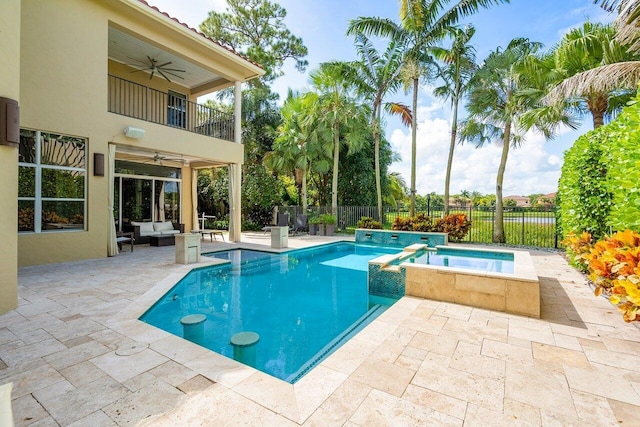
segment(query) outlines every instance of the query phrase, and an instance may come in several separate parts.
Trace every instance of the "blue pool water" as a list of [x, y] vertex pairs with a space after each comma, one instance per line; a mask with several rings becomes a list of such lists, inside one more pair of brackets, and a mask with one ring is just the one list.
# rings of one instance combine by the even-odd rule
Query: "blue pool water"
[[260, 336], [255, 348], [255, 368], [281, 379], [293, 383], [355, 333], [376, 317], [395, 301], [369, 296], [367, 280], [368, 261], [383, 254], [397, 253], [397, 248], [385, 248], [344, 243], [340, 243], [279, 254], [247, 250], [231, 250], [206, 255], [229, 260], [230, 264], [194, 270], [184, 278], [139, 319], [178, 336], [184, 335], [180, 319], [189, 314], [205, 314], [206, 319], [200, 345], [231, 358], [234, 354], [230, 341], [232, 336], [241, 332], [252, 331]]
[[474, 251], [467, 250], [463, 251], [457, 251], [454, 249], [438, 249], [437, 251], [429, 250], [416, 252], [415, 256], [408, 257], [402, 261], [407, 262], [457, 268], [490, 272], [508, 273], [512, 274], [514, 271], [514, 261], [513, 254], [500, 252]]

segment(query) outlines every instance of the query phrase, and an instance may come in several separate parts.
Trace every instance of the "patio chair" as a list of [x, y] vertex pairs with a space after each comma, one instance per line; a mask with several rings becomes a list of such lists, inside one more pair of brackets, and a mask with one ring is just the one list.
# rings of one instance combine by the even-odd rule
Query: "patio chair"
[[289, 214], [290, 213], [287, 212], [283, 213], [278, 213], [277, 216], [277, 223], [275, 224], [268, 225], [263, 227], [262, 230], [265, 233], [270, 232], [272, 227], [275, 226], [288, 226], [289, 224]]
[[294, 236], [298, 234], [298, 232], [302, 232], [307, 231], [307, 215], [301, 214], [300, 214], [296, 216], [296, 217], [294, 225], [290, 229], [290, 233], [293, 237]]
[[116, 235], [116, 240], [119, 250], [122, 250], [122, 244], [125, 243], [129, 244], [131, 252], [133, 251], [133, 247], [135, 240], [134, 236], [134, 232], [117, 232]]

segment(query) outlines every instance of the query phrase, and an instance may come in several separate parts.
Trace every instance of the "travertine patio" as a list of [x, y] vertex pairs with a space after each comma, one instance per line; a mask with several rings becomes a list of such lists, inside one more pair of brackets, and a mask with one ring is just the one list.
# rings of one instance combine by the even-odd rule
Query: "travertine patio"
[[[605, 299], [594, 297], [581, 276], [558, 253], [531, 251], [541, 285], [541, 320], [409, 297], [404, 298], [293, 386], [135, 320], [156, 299], [191, 268], [174, 264], [174, 247], [139, 247], [113, 258], [25, 268], [19, 271], [19, 308], [0, 317], [0, 384], [13, 381], [13, 408], [16, 425], [64, 426], [143, 425], [352, 425], [466, 425], [640, 425], [640, 328], [623, 322], [621, 316]], [[268, 234], [244, 234], [245, 246], [270, 243]], [[291, 247], [301, 247], [322, 241], [318, 238], [301, 236], [288, 239]], [[202, 250], [235, 246], [229, 243], [205, 242]]]

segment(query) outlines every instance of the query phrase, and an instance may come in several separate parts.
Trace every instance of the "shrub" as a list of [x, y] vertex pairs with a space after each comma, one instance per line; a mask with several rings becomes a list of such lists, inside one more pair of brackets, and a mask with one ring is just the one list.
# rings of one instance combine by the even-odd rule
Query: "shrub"
[[607, 166], [607, 189], [611, 196], [611, 207], [606, 223], [615, 230], [622, 230], [629, 229], [640, 233], [640, 146], [638, 142], [640, 138], [640, 101], [635, 104], [625, 108], [623, 113], [613, 122], [609, 125], [610, 131], [605, 146], [605, 155]]
[[462, 213], [454, 214], [447, 215], [443, 218], [437, 220], [435, 226], [438, 231], [448, 233], [450, 240], [457, 241], [462, 241], [471, 229], [472, 221], [467, 218], [466, 214]]
[[616, 306], [623, 315], [625, 322], [640, 321], [640, 234], [627, 230], [623, 232], [619, 232], [596, 243], [586, 257], [588, 261], [589, 277], [596, 286], [595, 291], [596, 296], [603, 294], [609, 297], [609, 301]]
[[320, 216], [320, 223], [322, 223], [327, 225], [331, 225], [336, 224], [337, 221], [335, 216], [331, 214], [324, 214]]
[[449, 237], [452, 241], [462, 241], [471, 229], [472, 222], [467, 218], [466, 214], [461, 213], [448, 215], [443, 218], [439, 218], [434, 221], [424, 214], [420, 213], [414, 217], [404, 218], [397, 217], [392, 225], [392, 230], [405, 231], [438, 232], [448, 233]]
[[322, 219], [321, 216], [314, 216], [308, 219], [308, 221], [309, 224], [317, 224], [315, 225], [322, 223]]
[[379, 221], [374, 220], [372, 217], [368, 217], [364, 216], [362, 217], [361, 217], [357, 224], [357, 228], [370, 229], [382, 229], [382, 223]]
[[593, 247], [592, 237], [590, 233], [584, 232], [579, 236], [572, 232], [571, 231], [561, 243], [566, 246], [567, 255], [570, 263], [572, 265], [584, 273], [588, 271], [589, 262], [587, 256]]
[[250, 219], [244, 219], [241, 226], [242, 227], [242, 231], [259, 231], [264, 227], [264, 223], [260, 223], [253, 221]]
[[34, 231], [34, 208], [23, 208], [18, 211], [18, 231]]
[[431, 218], [422, 213], [418, 213], [415, 217], [411, 218], [412, 224], [412, 228], [414, 231], [427, 232], [432, 232], [436, 231], [432, 222]]
[[587, 232], [596, 238], [602, 237], [606, 231], [606, 220], [609, 214], [611, 203], [611, 195], [606, 186], [607, 167], [603, 155], [603, 147], [606, 137], [607, 125], [586, 134], [577, 139], [572, 147], [565, 154], [559, 185], [561, 222], [562, 229], [567, 237], [571, 232], [578, 233]]
[[402, 218], [398, 216], [394, 221], [392, 225], [392, 230], [403, 231], [409, 231], [413, 230], [412, 225], [413, 223], [411, 218]]

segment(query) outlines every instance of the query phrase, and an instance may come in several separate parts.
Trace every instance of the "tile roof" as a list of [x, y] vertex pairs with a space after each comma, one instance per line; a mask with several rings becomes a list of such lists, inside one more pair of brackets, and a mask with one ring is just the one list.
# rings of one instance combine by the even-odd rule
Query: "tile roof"
[[237, 52], [232, 48], [224, 45], [201, 32], [167, 13], [162, 11], [155, 6], [150, 5], [146, 0], [137, 0], [141, 3], [161, 14], [174, 21], [211, 42], [223, 48], [239, 57], [256, 66], [262, 69], [262, 65], [259, 64], [242, 55]]

